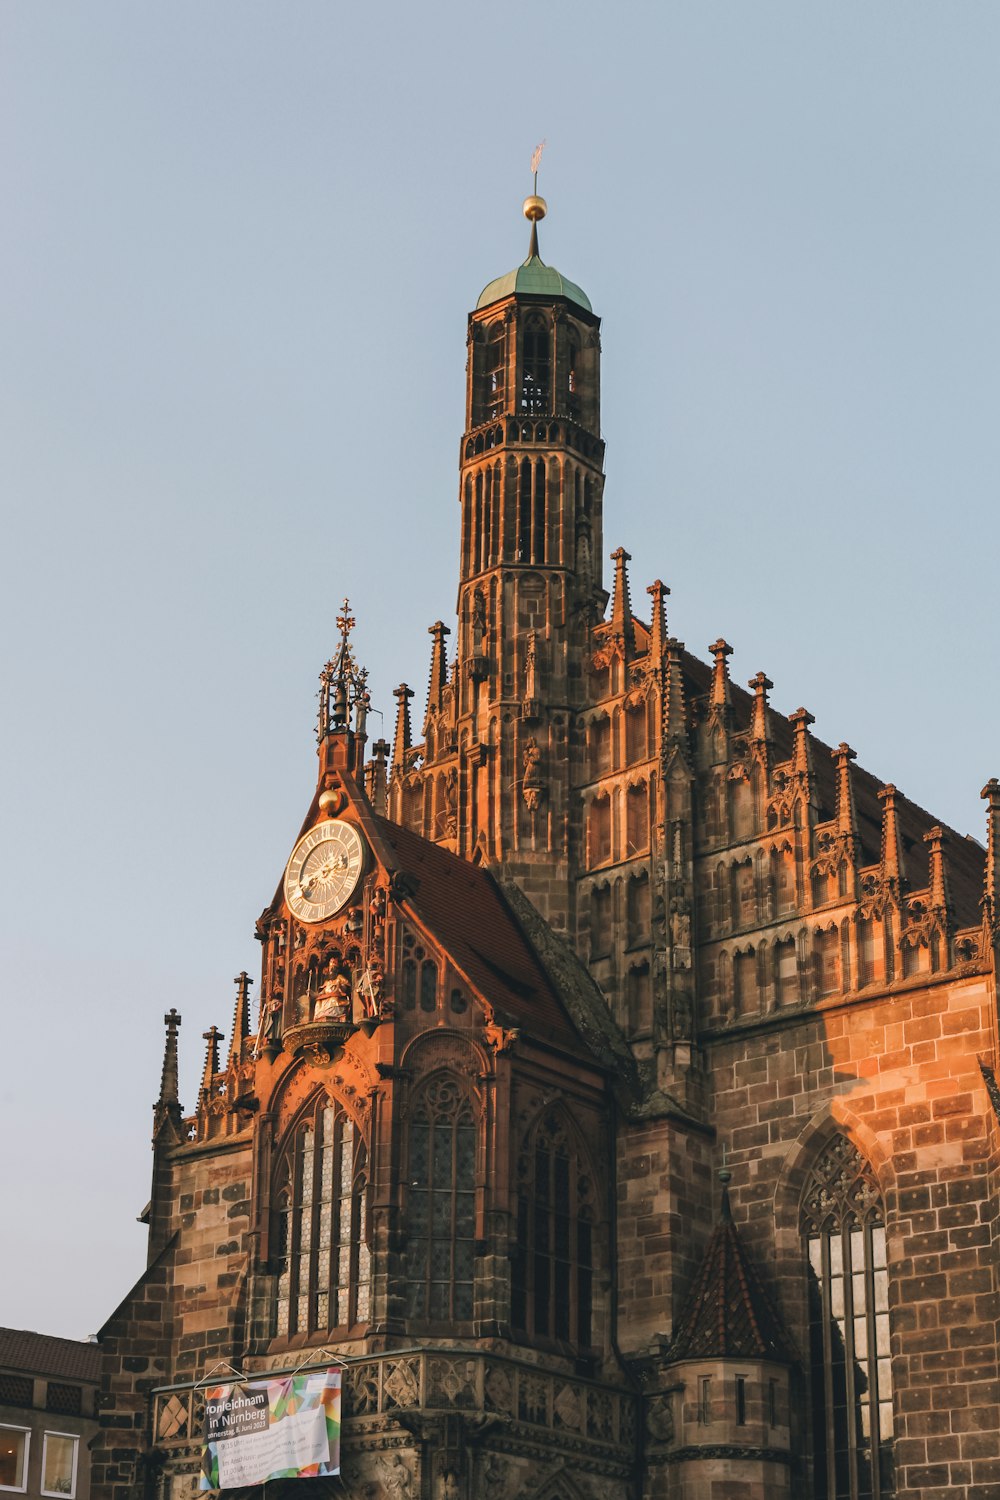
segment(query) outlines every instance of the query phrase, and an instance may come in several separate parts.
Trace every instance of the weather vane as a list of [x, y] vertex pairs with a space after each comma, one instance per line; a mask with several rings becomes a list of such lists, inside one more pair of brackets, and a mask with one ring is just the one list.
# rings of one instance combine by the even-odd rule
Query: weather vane
[[534, 180], [534, 192], [537, 196], [537, 177], [542, 155], [546, 145], [546, 141], [544, 140], [535, 147], [532, 155], [530, 167]]

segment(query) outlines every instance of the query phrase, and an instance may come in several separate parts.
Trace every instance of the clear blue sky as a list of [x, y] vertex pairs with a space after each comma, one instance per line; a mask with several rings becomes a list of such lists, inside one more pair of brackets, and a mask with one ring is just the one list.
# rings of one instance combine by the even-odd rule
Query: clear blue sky
[[655, 3], [390, 4], [9, 0], [0, 9], [0, 473], [3, 496], [2, 936], [5, 1028], [0, 1092], [7, 1233], [0, 1244], [0, 1323], [83, 1337], [97, 1328], [142, 1269], [152, 1101], [158, 1088], [164, 1009], [182, 1011], [183, 1103], [193, 1107], [208, 1024], [230, 1027], [234, 973], [258, 966], [252, 922], [271, 897], [312, 792], [314, 691], [345, 593], [388, 729], [396, 683], [426, 684], [430, 622], [454, 612], [466, 315], [484, 283], [524, 258], [530, 150], [544, 137], [542, 256], [584, 286], [603, 320], [607, 544], [631, 550], [634, 598], [658, 575], [671, 586], [670, 628], [697, 652], [725, 634], [739, 679], [767, 670], [778, 711], [808, 706], [825, 741], [849, 740], [864, 765], [962, 831], [983, 837], [981, 784], [1000, 769], [995, 518], [998, 464], [1000, 10], [990, 4]]

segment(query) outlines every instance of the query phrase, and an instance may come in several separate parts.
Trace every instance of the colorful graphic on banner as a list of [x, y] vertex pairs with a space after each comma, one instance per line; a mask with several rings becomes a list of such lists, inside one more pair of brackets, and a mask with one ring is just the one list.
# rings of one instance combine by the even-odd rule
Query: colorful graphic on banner
[[341, 1371], [323, 1368], [272, 1380], [229, 1384], [207, 1388], [202, 1465], [199, 1488], [204, 1491], [246, 1487], [276, 1479], [340, 1474]]

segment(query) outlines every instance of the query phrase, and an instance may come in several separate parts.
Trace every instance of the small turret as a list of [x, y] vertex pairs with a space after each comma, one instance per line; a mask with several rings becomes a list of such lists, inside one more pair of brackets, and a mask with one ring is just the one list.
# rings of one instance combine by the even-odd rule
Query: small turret
[[634, 647], [634, 624], [631, 607], [629, 582], [627, 568], [631, 556], [624, 548], [620, 547], [610, 554], [615, 566], [612, 607], [610, 623], [610, 637], [620, 643], [628, 655]]
[[229, 1068], [234, 1068], [242, 1061], [243, 1043], [250, 1034], [250, 1000], [249, 991], [253, 982], [244, 970], [234, 980], [237, 990], [228, 1061]]
[[768, 728], [768, 693], [775, 685], [761, 670], [747, 684], [754, 692], [755, 696], [751, 714], [750, 737], [755, 744], [762, 747], [766, 745], [769, 739]]
[[380, 738], [372, 745], [373, 755], [365, 770], [365, 785], [366, 793], [373, 809], [379, 816], [387, 816], [388, 776], [388, 759], [390, 752], [390, 746], [384, 738]]
[[154, 1142], [165, 1134], [179, 1141], [182, 1137], [182, 1112], [179, 1099], [178, 1044], [177, 1034], [182, 1018], [174, 1007], [164, 1017], [166, 1035], [159, 1096], [154, 1108]]
[[877, 794], [883, 805], [883, 814], [881, 848], [881, 873], [886, 886], [898, 896], [903, 884], [903, 855], [896, 803], [897, 797], [901, 795], [893, 784], [887, 784]]
[[708, 648], [714, 656], [714, 664], [710, 700], [710, 707], [717, 712], [728, 715], [731, 705], [731, 684], [727, 658], [733, 654], [733, 647], [720, 637]]
[[831, 753], [837, 767], [837, 785], [836, 818], [838, 833], [849, 849], [852, 859], [856, 857], [857, 837], [857, 816], [850, 767], [851, 762], [856, 759], [856, 753], [846, 742], [842, 742]]
[[987, 854], [984, 876], [983, 913], [988, 942], [995, 945], [1000, 941], [1000, 780], [991, 777], [980, 794], [987, 803]]
[[450, 629], [439, 619], [428, 629], [433, 639], [426, 710], [428, 719], [432, 712], [439, 712], [443, 705], [444, 693], [447, 683], [447, 667], [445, 637], [450, 634]]

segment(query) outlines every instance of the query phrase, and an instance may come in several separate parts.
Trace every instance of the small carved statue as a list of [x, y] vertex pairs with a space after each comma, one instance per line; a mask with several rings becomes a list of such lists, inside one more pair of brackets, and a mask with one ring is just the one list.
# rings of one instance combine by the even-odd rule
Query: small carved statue
[[483, 657], [485, 653], [486, 619], [486, 608], [484, 595], [481, 590], [477, 589], [474, 594], [472, 616], [472, 640], [474, 657]]
[[449, 771], [445, 786], [445, 829], [447, 836], [454, 837], [457, 832], [457, 808], [458, 774], [454, 767]]
[[544, 795], [545, 786], [541, 771], [541, 754], [536, 741], [532, 738], [528, 742], [524, 752], [524, 771], [522, 781], [522, 793], [525, 804], [530, 811], [535, 812], [540, 805]]
[[689, 948], [691, 939], [691, 927], [690, 904], [685, 898], [675, 898], [671, 903], [671, 942], [676, 947]]
[[351, 1001], [352, 983], [350, 971], [344, 965], [338, 965], [329, 971], [318, 992], [313, 1016], [313, 1020], [326, 1020], [338, 1022], [349, 1022], [351, 1018]]

